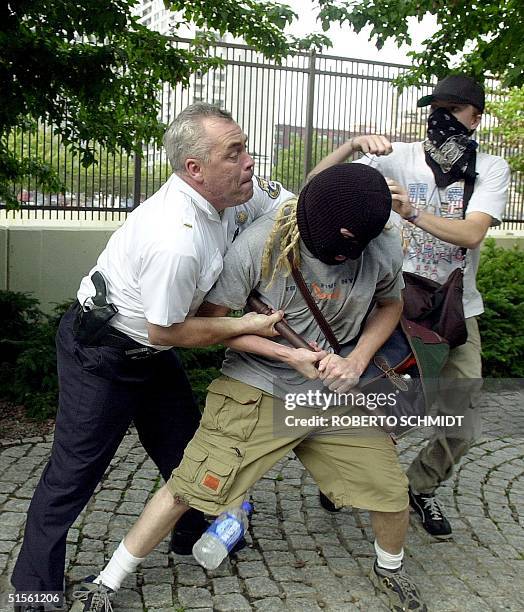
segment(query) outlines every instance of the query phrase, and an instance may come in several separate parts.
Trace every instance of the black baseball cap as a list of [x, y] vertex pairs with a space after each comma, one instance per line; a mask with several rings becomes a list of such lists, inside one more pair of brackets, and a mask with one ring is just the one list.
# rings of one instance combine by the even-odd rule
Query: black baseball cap
[[440, 100], [472, 105], [476, 107], [480, 112], [484, 112], [485, 102], [485, 93], [483, 87], [472, 78], [462, 75], [449, 75], [437, 83], [432, 94], [421, 97], [417, 103], [418, 107], [428, 106], [436, 100]]

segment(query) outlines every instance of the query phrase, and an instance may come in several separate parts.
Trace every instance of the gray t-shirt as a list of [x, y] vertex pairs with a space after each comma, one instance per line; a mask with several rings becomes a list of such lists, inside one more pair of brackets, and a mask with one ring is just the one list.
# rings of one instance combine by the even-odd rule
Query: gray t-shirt
[[[347, 260], [339, 265], [326, 265], [314, 258], [301, 242], [301, 272], [322, 313], [330, 325], [340, 344], [346, 344], [358, 336], [365, 316], [376, 299], [400, 299], [403, 283], [401, 271], [403, 259], [398, 231], [392, 228], [385, 230], [368, 245], [358, 260]], [[267, 288], [267, 279], [261, 279], [262, 255], [266, 241], [273, 227], [276, 211], [262, 217], [245, 230], [231, 246], [225, 256], [223, 270], [215, 285], [206, 297], [206, 301], [236, 310], [243, 308], [251, 291], [256, 288], [265, 303], [274, 308], [284, 310], [287, 323], [307, 341], [316, 341], [321, 348], [329, 350], [329, 345], [291, 276], [277, 275], [271, 286]], [[228, 348], [222, 368], [224, 374], [280, 397], [292, 389], [296, 390], [307, 381], [287, 364], [248, 353], [240, 353]], [[284, 339], [275, 336], [275, 342], [288, 345]]]

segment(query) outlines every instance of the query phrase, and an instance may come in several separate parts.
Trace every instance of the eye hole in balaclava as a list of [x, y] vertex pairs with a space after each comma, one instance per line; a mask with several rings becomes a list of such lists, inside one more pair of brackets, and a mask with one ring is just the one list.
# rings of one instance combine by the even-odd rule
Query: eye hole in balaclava
[[[352, 259], [358, 259], [369, 242], [380, 234], [388, 219], [391, 211], [391, 195], [385, 180], [377, 170], [361, 163], [335, 165], [321, 172], [305, 185], [300, 194], [297, 207], [297, 219], [300, 236], [313, 256], [328, 265], [341, 264], [336, 258], [340, 254]], [[344, 236], [341, 232], [341, 228], [346, 228], [353, 236]]]

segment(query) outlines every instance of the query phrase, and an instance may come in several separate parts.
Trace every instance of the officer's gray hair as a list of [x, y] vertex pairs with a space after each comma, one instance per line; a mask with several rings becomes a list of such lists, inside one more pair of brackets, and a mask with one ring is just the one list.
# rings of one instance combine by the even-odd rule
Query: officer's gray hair
[[210, 117], [230, 121], [234, 120], [230, 112], [208, 103], [200, 102], [189, 106], [179, 113], [165, 132], [163, 142], [171, 165], [174, 172], [185, 172], [185, 162], [187, 158], [192, 157], [208, 162], [211, 149], [213, 145], [206, 137], [202, 119]]

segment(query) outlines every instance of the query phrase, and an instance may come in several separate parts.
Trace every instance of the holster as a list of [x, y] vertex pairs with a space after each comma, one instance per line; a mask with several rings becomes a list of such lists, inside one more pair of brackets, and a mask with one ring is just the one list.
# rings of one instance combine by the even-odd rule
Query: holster
[[74, 326], [75, 335], [75, 339], [82, 344], [87, 345], [96, 345], [98, 341], [107, 331], [108, 323], [118, 311], [113, 304], [107, 304], [106, 306], [98, 307], [85, 311], [80, 307]]
[[96, 345], [98, 341], [107, 331], [108, 324], [118, 311], [117, 307], [113, 304], [107, 302], [106, 296], [107, 292], [105, 281], [101, 273], [97, 271], [92, 275], [91, 279], [95, 287], [96, 293], [92, 300], [92, 306], [89, 310], [85, 310], [80, 306], [74, 326], [75, 339], [82, 344], [87, 345]]

